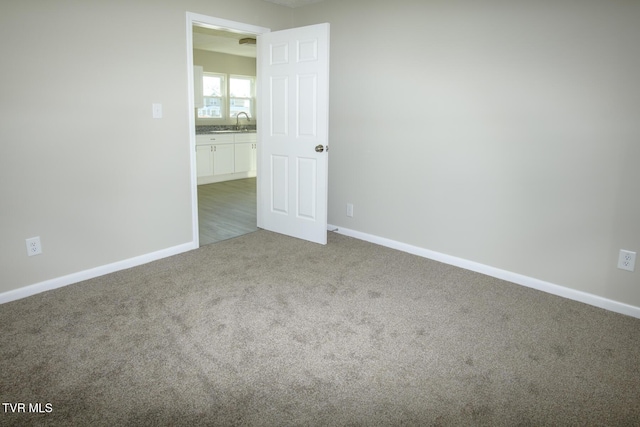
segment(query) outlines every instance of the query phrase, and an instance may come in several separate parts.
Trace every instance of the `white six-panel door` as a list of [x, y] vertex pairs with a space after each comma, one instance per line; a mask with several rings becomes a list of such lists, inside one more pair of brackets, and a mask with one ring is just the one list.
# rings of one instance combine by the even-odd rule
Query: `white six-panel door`
[[258, 37], [258, 67], [259, 83], [258, 102], [260, 119], [258, 137], [259, 146], [258, 201], [258, 227], [326, 245], [327, 232], [328, 128], [329, 60], [329, 24], [319, 24], [306, 27], [267, 33]]

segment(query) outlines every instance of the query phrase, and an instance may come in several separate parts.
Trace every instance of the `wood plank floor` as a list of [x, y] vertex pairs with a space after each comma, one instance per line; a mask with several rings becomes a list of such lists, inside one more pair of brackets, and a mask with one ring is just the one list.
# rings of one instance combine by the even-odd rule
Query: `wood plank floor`
[[257, 230], [256, 195], [256, 177], [203, 185], [198, 186], [199, 237], [201, 246], [213, 243], [246, 234]]

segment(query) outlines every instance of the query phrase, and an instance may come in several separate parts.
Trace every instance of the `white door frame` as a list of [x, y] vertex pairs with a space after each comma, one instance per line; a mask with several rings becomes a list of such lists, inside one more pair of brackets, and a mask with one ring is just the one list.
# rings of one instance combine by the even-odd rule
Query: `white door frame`
[[[190, 12], [186, 12], [187, 60], [188, 90], [189, 132], [189, 141], [191, 172], [191, 190], [193, 235], [192, 239], [195, 247], [199, 247], [199, 224], [197, 196], [196, 146], [195, 127], [194, 94], [193, 67], [193, 25], [196, 24], [212, 28], [240, 32], [244, 34], [253, 34], [257, 36], [264, 33], [270, 32], [270, 29], [252, 25], [209, 16]], [[260, 170], [258, 170], [258, 178], [259, 180]], [[257, 122], [260, 118], [261, 117], [257, 117]]]

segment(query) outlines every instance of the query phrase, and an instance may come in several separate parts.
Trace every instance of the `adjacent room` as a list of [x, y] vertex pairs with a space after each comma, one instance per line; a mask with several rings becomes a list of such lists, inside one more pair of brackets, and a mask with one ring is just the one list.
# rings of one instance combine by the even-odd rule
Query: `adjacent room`
[[196, 162], [199, 241], [200, 246], [217, 242], [242, 235], [257, 230], [257, 185], [256, 60], [256, 39], [254, 35], [193, 25], [194, 96], [196, 145]]
[[[634, 425], [640, 424], [640, 220], [640, 1], [536, 1], [200, 0], [136, 1], [24, 0], [0, 4], [0, 115], [0, 385], [2, 425]], [[206, 50], [195, 35], [221, 36], [220, 31], [238, 47], [256, 49], [255, 57]]]

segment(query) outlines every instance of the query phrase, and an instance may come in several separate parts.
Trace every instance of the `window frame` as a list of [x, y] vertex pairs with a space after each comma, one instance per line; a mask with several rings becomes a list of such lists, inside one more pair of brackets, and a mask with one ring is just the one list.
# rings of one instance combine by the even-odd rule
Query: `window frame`
[[229, 122], [236, 118], [236, 115], [232, 115], [231, 110], [231, 78], [249, 80], [251, 85], [251, 97], [233, 97], [233, 99], [248, 100], [250, 101], [249, 117], [254, 120], [256, 113], [256, 95], [257, 91], [256, 86], [257, 76], [237, 74], [203, 71], [202, 75], [203, 81], [203, 92], [204, 90], [204, 77], [209, 76], [222, 77], [222, 85], [221, 90], [223, 94], [219, 97], [209, 96], [203, 95], [203, 101], [206, 109], [206, 98], [213, 98], [220, 99], [221, 109], [221, 117], [201, 117], [200, 112], [201, 108], [196, 109], [196, 118], [199, 122], [222, 123]]
[[[233, 116], [231, 110], [232, 99], [246, 100], [250, 101], [249, 115], [250, 119], [255, 117], [256, 101], [256, 76], [243, 75], [237, 74], [229, 74], [228, 83], [229, 88], [228, 91], [228, 115], [230, 119], [237, 118], [237, 114]], [[231, 79], [244, 80], [249, 80], [250, 84], [250, 97], [239, 97], [238, 96], [232, 97], [231, 92]]]
[[[203, 83], [203, 92], [204, 90], [204, 77], [217, 77], [221, 78], [221, 96], [208, 96], [203, 94], [203, 102], [205, 106], [197, 109], [196, 113], [196, 117], [198, 120], [225, 121], [228, 117], [228, 106], [227, 102], [228, 98], [227, 94], [228, 88], [228, 79], [227, 74], [223, 73], [203, 71], [202, 75]], [[200, 117], [200, 110], [206, 108], [206, 98], [220, 99], [221, 117]]]

